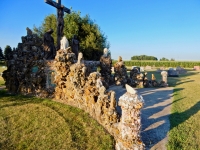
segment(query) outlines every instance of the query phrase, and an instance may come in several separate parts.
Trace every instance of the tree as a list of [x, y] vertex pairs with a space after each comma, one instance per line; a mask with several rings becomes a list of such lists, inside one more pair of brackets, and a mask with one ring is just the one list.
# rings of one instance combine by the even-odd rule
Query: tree
[[139, 56], [133, 56], [132, 55], [131, 60], [153, 60], [157, 61], [158, 59], [157, 58], [153, 56], [141, 55]]
[[8, 45], [7, 44], [4, 50], [4, 53], [5, 59], [9, 59], [9, 55], [12, 51], [12, 48]]
[[175, 59], [173, 58], [171, 58], [170, 61], [175, 61]]
[[159, 60], [162, 61], [168, 61], [170, 60], [164, 57], [163, 57]]
[[[109, 43], [107, 42], [107, 38], [102, 32], [100, 29], [101, 28], [90, 19], [89, 15], [87, 15], [83, 17], [80, 16], [81, 13], [72, 11], [72, 13], [70, 14], [65, 14], [64, 19], [64, 31], [63, 29], [64, 34], [67, 38], [71, 46], [71, 40], [75, 34], [77, 36], [80, 43], [80, 47], [79, 52], [80, 50], [83, 54], [84, 58], [87, 60], [99, 60], [101, 55], [103, 54], [103, 49], [106, 48], [104, 47], [109, 48]], [[47, 30], [51, 28], [55, 31], [52, 35], [54, 39], [55, 45], [57, 40], [56, 31], [57, 22], [56, 21], [56, 15], [52, 14], [46, 17], [45, 17], [44, 21], [40, 27], [38, 27], [34, 26], [33, 31], [41, 37], [42, 37]]]
[[4, 54], [3, 56], [3, 52], [0, 46], [0, 60], [5, 59]]

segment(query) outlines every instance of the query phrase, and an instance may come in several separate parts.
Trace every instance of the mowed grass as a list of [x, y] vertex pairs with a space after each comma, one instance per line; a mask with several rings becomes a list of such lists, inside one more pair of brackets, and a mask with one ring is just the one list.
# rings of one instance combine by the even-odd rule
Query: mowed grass
[[170, 121], [171, 125], [169, 135], [168, 149], [171, 150], [200, 150], [200, 76], [199, 72], [191, 71], [189, 71], [187, 75], [182, 75], [178, 78], [180, 78], [176, 83], [173, 95], [173, 103], [170, 117]]
[[[0, 76], [0, 87], [5, 85], [5, 81], [3, 79], [1, 75]], [[4, 70], [8, 69], [7, 68], [0, 65], [0, 72], [1, 74]]]
[[[46, 99], [40, 99], [32, 97], [17, 96], [7, 95], [5, 91], [0, 91], [0, 149], [73, 149], [103, 149], [113, 149], [114, 141], [112, 137], [95, 121], [80, 109], [75, 108]], [[170, 125], [169, 138], [167, 148], [170, 150], [200, 150], [200, 125], [199, 121], [200, 115], [200, 74], [196, 71], [189, 70], [187, 74], [181, 75], [178, 77], [168, 77], [168, 83], [170, 87], [174, 87], [172, 107], [170, 118]], [[158, 83], [161, 79], [161, 76], [159, 72], [153, 71], [148, 71], [148, 78], [151, 79], [151, 74], [154, 74]]]
[[13, 149], [17, 150], [26, 149], [33, 149], [48, 150], [46, 149], [59, 150], [63, 149], [70, 150], [108, 150], [113, 149], [114, 139], [106, 132], [102, 126], [101, 126], [85, 112], [77, 108], [72, 107], [59, 103], [53, 101], [48, 99], [41, 99], [33, 97], [29, 97], [18, 95], [7, 95], [5, 90], [0, 90], [0, 149], [3, 150]]

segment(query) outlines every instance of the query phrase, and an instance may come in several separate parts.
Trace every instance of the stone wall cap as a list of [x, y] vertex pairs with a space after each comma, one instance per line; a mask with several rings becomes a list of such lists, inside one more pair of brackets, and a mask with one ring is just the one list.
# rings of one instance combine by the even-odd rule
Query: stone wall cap
[[133, 94], [133, 95], [137, 94], [137, 91], [127, 84], [125, 86], [128, 93]]

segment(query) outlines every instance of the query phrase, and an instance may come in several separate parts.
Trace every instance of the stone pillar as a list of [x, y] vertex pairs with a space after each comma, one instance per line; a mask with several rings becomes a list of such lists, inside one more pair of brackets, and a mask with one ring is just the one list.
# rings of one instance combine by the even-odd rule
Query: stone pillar
[[163, 81], [165, 86], [168, 86], [167, 82], [167, 78], [168, 74], [167, 71], [162, 71], [161, 73], [162, 77], [162, 81]]
[[121, 120], [118, 127], [119, 131], [120, 132], [118, 137], [116, 140], [116, 147], [115, 145], [116, 150], [143, 150], [145, 146], [144, 145], [140, 138], [141, 120], [141, 109], [143, 106], [143, 97], [137, 94], [137, 90], [136, 92], [133, 88], [126, 84], [126, 88], [127, 92], [119, 98], [119, 100], [118, 105], [121, 106], [122, 112]]

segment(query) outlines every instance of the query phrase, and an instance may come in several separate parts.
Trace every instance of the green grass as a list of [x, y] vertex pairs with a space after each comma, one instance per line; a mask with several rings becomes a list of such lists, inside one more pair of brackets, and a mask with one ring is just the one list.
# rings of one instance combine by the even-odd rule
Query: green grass
[[197, 72], [193, 71], [189, 71], [187, 75], [181, 75], [177, 81], [176, 82], [175, 88], [173, 94], [173, 103], [170, 118], [170, 123], [171, 125], [169, 135], [168, 149], [171, 150], [200, 150], [200, 125], [199, 121], [200, 115], [200, 97], [199, 93], [200, 89], [200, 74]]
[[[80, 109], [75, 108], [46, 99], [41, 99], [30, 97], [7, 95], [5, 91], [0, 91], [0, 149], [73, 149], [103, 149], [113, 149], [114, 139], [95, 121]], [[170, 118], [170, 122], [169, 141], [167, 147], [170, 150], [200, 150], [200, 125], [199, 121], [200, 115], [200, 76], [199, 72], [189, 69], [187, 74], [181, 75], [178, 77], [168, 77], [168, 83], [170, 87], [174, 87], [172, 108]], [[152, 71], [148, 71], [148, 79], [151, 79], [151, 73], [155, 75], [157, 81], [161, 81], [161, 76], [159, 72]]]
[[[187, 69], [189, 73], [181, 75], [178, 77], [168, 77], [168, 83], [170, 87], [174, 87], [173, 96], [172, 108], [170, 118], [170, 124], [169, 139], [168, 144], [167, 146], [168, 150], [200, 150], [200, 124], [199, 120], [200, 116], [200, 73], [197, 71], [192, 71], [192, 69]], [[155, 76], [157, 81], [161, 81], [161, 77], [160, 73], [153, 71], [148, 71], [148, 79], [151, 79], [152, 72]]]
[[113, 149], [114, 140], [94, 119], [90, 118], [88, 114], [81, 110], [77, 108], [72, 107], [46, 99], [42, 99], [31, 97], [27, 97], [19, 95], [7, 95], [5, 90], [1, 90], [0, 93], [0, 150], [17, 149], [38, 149], [43, 150], [50, 149], [59, 150], [63, 149], [72, 150], [86, 150], [84, 149], [93, 150], [100, 150]]
[[[3, 79], [1, 75], [0, 77], [0, 87], [5, 85], [5, 81]], [[0, 64], [0, 73], [1, 73], [8, 68], [3, 68]]]

